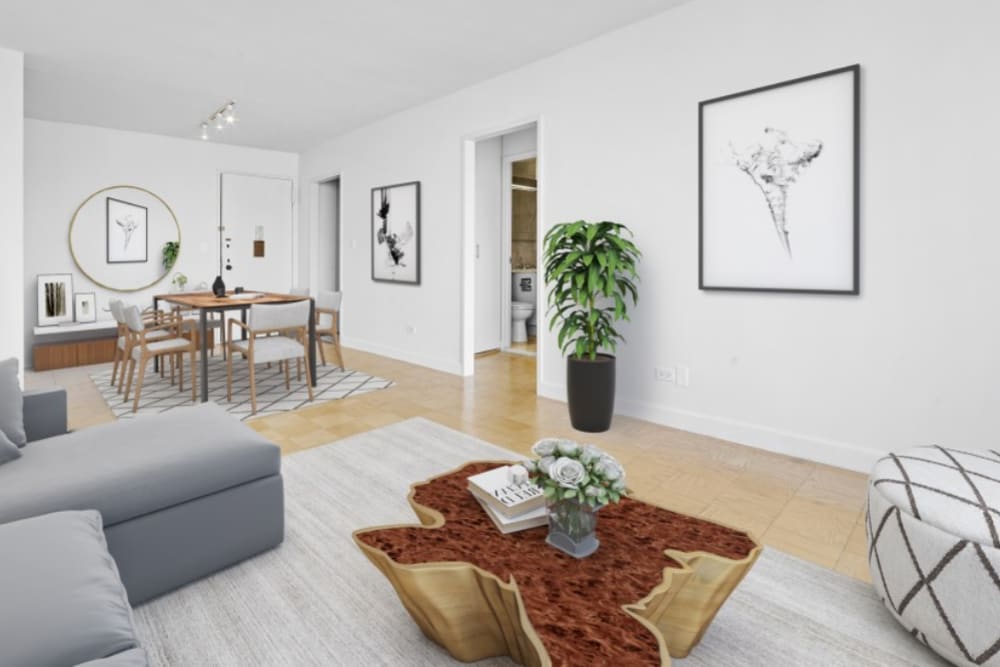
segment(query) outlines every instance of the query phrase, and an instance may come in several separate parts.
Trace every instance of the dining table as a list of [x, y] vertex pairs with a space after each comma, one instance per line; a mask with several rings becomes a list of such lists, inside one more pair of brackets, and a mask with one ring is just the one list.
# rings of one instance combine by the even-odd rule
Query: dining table
[[[316, 338], [315, 301], [310, 296], [246, 290], [238, 292], [228, 290], [224, 296], [217, 296], [212, 292], [187, 292], [160, 294], [153, 297], [154, 310], [159, 311], [161, 301], [183, 310], [194, 310], [198, 312], [198, 329], [200, 345], [201, 402], [209, 401], [208, 368], [208, 314], [215, 312], [222, 313], [239, 310], [242, 323], [246, 324], [248, 311], [251, 306], [259, 304], [285, 304], [310, 300], [308, 332], [309, 341], [307, 357], [312, 385], [316, 387]], [[242, 337], [246, 339], [246, 330], [242, 329]]]

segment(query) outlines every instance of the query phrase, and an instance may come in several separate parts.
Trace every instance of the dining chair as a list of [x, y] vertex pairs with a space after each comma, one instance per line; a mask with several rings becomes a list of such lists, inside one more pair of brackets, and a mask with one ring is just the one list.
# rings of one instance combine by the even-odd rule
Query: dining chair
[[339, 327], [339, 317], [342, 301], [342, 292], [323, 290], [319, 290], [316, 299], [316, 317], [317, 321], [316, 334], [316, 339], [323, 365], [327, 365], [324, 343], [328, 342], [333, 348], [334, 357], [340, 369], [345, 369], [340, 342]]
[[[308, 332], [310, 309], [310, 302], [306, 300], [287, 304], [252, 304], [248, 311], [246, 324], [236, 319], [230, 319], [228, 325], [229, 353], [227, 363], [227, 399], [232, 402], [232, 371], [234, 354], [243, 356], [248, 360], [252, 415], [257, 413], [257, 404], [255, 365], [283, 361], [286, 389], [290, 389], [290, 360], [306, 360], [306, 384], [310, 401], [314, 399], [311, 375], [307, 358]], [[246, 340], [234, 336], [233, 326], [240, 327], [246, 334]]]
[[[190, 359], [192, 402], [197, 400], [196, 364], [195, 359], [197, 347], [194, 338], [186, 338], [182, 336], [183, 319], [177, 314], [161, 315], [162, 324], [147, 326], [137, 306], [130, 306], [125, 309], [124, 313], [130, 349], [128, 356], [128, 378], [123, 401], [128, 402], [137, 365], [139, 372], [133, 406], [133, 412], [137, 411], [141, 397], [146, 367], [149, 361], [155, 358], [169, 356], [171, 360], [171, 384], [174, 380], [174, 358], [178, 361], [180, 392], [184, 389], [184, 375], [183, 354], [188, 352]], [[166, 337], [157, 336], [151, 340], [150, 335], [158, 331], [168, 332]]]
[[[127, 307], [122, 300], [114, 299], [109, 302], [109, 309], [117, 325], [117, 332], [116, 343], [113, 358], [113, 366], [110, 384], [114, 386], [118, 382], [118, 393], [122, 393], [126, 370], [130, 352], [130, 340], [124, 314]], [[145, 324], [154, 325], [158, 323], [158, 316], [156, 312], [150, 311], [145, 311], [140, 314]], [[164, 338], [170, 335], [167, 331], [160, 329], [150, 331], [146, 338], [151, 341]], [[121, 368], [120, 378], [118, 372]]]

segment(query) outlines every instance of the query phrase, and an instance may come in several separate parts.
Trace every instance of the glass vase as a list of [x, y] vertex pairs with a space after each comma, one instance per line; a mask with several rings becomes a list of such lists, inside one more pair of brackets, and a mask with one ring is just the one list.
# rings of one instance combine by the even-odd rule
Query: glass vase
[[597, 513], [598, 509], [585, 502], [580, 502], [575, 499], [547, 500], [549, 534], [546, 541], [550, 545], [576, 558], [584, 558], [595, 552], [600, 544], [596, 536]]

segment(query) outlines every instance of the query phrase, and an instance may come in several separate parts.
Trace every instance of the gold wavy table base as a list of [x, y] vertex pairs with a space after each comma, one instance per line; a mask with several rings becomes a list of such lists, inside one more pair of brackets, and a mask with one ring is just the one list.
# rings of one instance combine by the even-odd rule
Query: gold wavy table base
[[[360, 536], [382, 531], [413, 526], [397, 525], [356, 530], [353, 537], [360, 549], [391, 583], [403, 604], [425, 635], [443, 647], [457, 660], [469, 662], [505, 655], [527, 667], [548, 666], [553, 664], [543, 643], [530, 622], [516, 581], [505, 582], [492, 573], [466, 562], [435, 562], [404, 564], [395, 561], [382, 550], [366, 543]], [[667, 549], [664, 553], [680, 565], [664, 567], [662, 582], [636, 603], [622, 606], [624, 610], [648, 628], [659, 642], [660, 665], [669, 666], [671, 657], [683, 658], [695, 647], [722, 605], [759, 556], [761, 545], [757, 543], [744, 559], [732, 560], [703, 551], [685, 552]], [[445, 517], [438, 511], [417, 502], [414, 498], [417, 488], [435, 481], [429, 480], [412, 486], [409, 501], [425, 529], [433, 530], [445, 526]]]

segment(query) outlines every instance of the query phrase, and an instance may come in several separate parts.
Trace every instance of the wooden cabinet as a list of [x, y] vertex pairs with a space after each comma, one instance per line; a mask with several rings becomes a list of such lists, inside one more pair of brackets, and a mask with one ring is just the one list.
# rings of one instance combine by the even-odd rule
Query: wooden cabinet
[[115, 336], [105, 338], [38, 344], [33, 347], [33, 367], [35, 371], [40, 371], [110, 362], [113, 358], [116, 341]]

